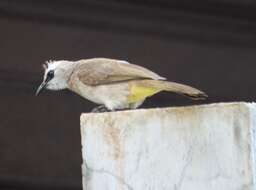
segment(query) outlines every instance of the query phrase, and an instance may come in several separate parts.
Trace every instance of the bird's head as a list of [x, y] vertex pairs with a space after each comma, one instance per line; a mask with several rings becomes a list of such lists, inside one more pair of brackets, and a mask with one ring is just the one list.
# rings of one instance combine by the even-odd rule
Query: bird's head
[[68, 86], [68, 81], [73, 69], [72, 64], [73, 66], [73, 62], [62, 60], [60, 61], [47, 61], [44, 65], [43, 63], [44, 73], [43, 81], [41, 84], [38, 88], [36, 92], [36, 95], [39, 95], [42, 90], [46, 88], [46, 89], [53, 90], [59, 90], [66, 89]]

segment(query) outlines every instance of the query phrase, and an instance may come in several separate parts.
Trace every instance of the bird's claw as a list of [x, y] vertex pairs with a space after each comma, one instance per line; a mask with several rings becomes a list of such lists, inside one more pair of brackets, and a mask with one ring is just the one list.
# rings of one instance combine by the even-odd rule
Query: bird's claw
[[93, 108], [91, 112], [94, 113], [100, 113], [105, 112], [109, 112], [110, 110], [103, 105], [99, 105], [101, 106], [96, 106], [98, 107]]

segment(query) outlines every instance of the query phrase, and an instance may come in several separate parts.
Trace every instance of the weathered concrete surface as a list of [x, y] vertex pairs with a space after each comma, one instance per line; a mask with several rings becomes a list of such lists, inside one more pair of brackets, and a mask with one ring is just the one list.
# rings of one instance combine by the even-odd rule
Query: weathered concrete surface
[[255, 165], [254, 162], [255, 150], [254, 129], [256, 125], [256, 105], [247, 103], [225, 103], [219, 104], [185, 107], [158, 109], [137, 110], [111, 113], [89, 114], [82, 114], [81, 119], [81, 126], [83, 162], [83, 182], [84, 190], [251, 190], [256, 189], [253, 178]]

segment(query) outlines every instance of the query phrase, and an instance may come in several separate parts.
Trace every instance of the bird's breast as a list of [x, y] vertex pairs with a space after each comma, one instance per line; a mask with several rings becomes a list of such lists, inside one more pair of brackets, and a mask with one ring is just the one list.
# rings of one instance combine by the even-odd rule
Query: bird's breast
[[77, 93], [83, 97], [89, 100], [98, 104], [101, 104], [108, 105], [111, 107], [123, 107], [124, 103], [126, 105], [128, 101], [128, 98], [130, 94], [129, 84], [127, 83], [118, 83], [102, 85], [92, 86], [86, 85], [81, 82], [79, 80], [72, 84], [71, 89], [73, 91]]

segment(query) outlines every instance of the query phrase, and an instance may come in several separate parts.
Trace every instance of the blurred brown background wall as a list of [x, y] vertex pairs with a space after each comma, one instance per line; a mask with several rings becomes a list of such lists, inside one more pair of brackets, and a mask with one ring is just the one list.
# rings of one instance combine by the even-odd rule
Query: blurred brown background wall
[[81, 163], [79, 119], [81, 113], [90, 111], [95, 105], [67, 91], [52, 92], [46, 91], [38, 98], [33, 95], [42, 78], [42, 71], [41, 64], [50, 59], [63, 59], [74, 60], [95, 57], [104, 57], [124, 59], [151, 69], [173, 81], [182, 82], [199, 88], [207, 92], [210, 97], [207, 101], [195, 102], [174, 94], [162, 93], [148, 99], [143, 107], [157, 107], [187, 105], [225, 101], [254, 101], [256, 92], [256, 83], [254, 78], [256, 70], [256, 3], [252, 0], [216, 0], [174, 1], [162, 0], [158, 1], [148, 0], [139, 1], [117, 0], [26, 0], [0, 0], [0, 97], [0, 189], [81, 189]]

